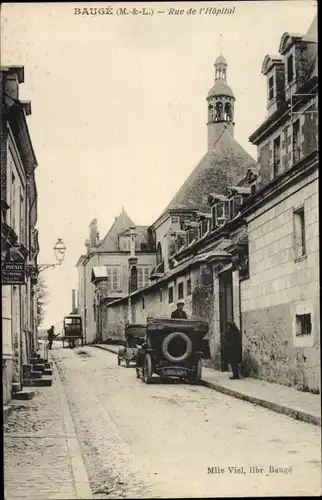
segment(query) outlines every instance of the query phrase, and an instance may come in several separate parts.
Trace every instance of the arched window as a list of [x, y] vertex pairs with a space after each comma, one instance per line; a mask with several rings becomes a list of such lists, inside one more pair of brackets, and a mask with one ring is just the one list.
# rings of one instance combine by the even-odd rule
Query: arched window
[[228, 103], [228, 101], [225, 105], [225, 121], [229, 121], [228, 122], [232, 121], [232, 110], [231, 103]]
[[162, 254], [162, 248], [160, 242], [158, 242], [156, 256], [157, 265], [161, 263], [163, 259]]
[[218, 101], [215, 106], [215, 121], [222, 121], [223, 119], [223, 105], [221, 101]]

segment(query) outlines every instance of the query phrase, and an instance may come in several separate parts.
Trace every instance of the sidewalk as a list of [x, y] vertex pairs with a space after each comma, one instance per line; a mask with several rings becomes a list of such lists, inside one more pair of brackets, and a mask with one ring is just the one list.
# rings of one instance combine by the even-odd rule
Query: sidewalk
[[[232, 396], [286, 415], [294, 419], [321, 426], [321, 414], [320, 395], [299, 391], [293, 388], [253, 378], [247, 378], [239, 380], [230, 380], [229, 373], [217, 371], [210, 368], [203, 367], [203, 375], [202, 380], [204, 385], [217, 391]], [[100, 344], [93, 346], [116, 354], [119, 346]]]
[[5, 495], [6, 500], [16, 500], [29, 498], [41, 500], [64, 499], [91, 499], [92, 497], [87, 474], [82, 457], [63, 386], [54, 364], [52, 386], [35, 388], [35, 396], [32, 400], [26, 401], [11, 400], [12, 409], [4, 425], [4, 473]]

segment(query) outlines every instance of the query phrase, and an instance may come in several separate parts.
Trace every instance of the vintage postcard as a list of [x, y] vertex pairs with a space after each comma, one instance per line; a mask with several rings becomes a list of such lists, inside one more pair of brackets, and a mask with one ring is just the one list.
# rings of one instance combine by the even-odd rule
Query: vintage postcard
[[310, 0], [289, 1], [127, 2], [2, 3], [1, 9], [1, 202], [2, 354], [4, 440], [4, 495], [7, 500], [23, 499], [205, 498], [321, 495], [321, 392], [318, 174], [318, 73], [317, 2]]

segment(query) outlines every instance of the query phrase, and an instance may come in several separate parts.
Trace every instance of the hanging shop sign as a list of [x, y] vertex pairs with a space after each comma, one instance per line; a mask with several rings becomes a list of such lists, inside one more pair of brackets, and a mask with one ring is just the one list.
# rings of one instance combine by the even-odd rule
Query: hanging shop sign
[[22, 285], [26, 283], [26, 271], [25, 262], [6, 261], [2, 261], [1, 269], [2, 279], [2, 285]]

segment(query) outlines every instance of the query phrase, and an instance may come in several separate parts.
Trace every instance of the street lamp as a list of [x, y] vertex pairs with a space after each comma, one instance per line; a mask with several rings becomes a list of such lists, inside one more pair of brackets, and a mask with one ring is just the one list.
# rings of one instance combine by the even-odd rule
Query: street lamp
[[43, 271], [49, 268], [56, 268], [54, 267], [59, 266], [62, 264], [65, 257], [66, 251], [66, 247], [62, 239], [60, 238], [59, 237], [54, 247], [55, 256], [57, 262], [54, 264], [41, 264], [37, 266], [37, 270], [38, 274]]

